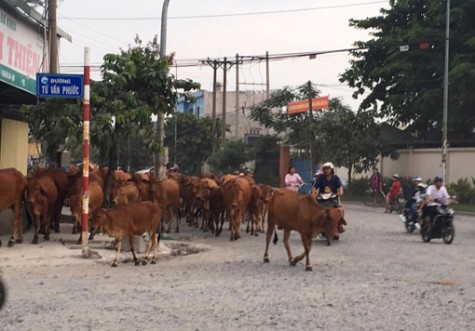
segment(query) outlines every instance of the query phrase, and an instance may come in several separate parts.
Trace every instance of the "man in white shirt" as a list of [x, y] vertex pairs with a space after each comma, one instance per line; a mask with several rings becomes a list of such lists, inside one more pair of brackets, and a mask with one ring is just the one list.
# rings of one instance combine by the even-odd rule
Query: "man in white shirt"
[[436, 214], [436, 207], [440, 204], [447, 204], [448, 200], [450, 197], [445, 186], [442, 185], [443, 181], [441, 177], [438, 176], [434, 178], [434, 184], [428, 187], [427, 192], [427, 204], [424, 209], [422, 217], [430, 216], [430, 220], [432, 221]]

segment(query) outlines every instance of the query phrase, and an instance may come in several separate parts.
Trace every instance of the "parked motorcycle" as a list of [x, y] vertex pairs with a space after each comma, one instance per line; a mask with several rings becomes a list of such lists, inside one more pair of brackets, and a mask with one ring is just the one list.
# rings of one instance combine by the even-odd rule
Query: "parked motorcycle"
[[429, 242], [433, 239], [438, 238], [442, 238], [445, 244], [450, 244], [453, 242], [455, 235], [455, 231], [453, 223], [454, 214], [454, 210], [448, 206], [454, 201], [450, 201], [446, 204], [439, 203], [436, 207], [437, 214], [431, 222], [430, 217], [426, 217], [422, 220], [421, 229], [421, 237], [424, 242]]

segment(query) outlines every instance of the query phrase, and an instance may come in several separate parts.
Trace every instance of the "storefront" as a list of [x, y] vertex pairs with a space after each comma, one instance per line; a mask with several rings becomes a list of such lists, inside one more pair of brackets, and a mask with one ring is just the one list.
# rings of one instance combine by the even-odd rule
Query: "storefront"
[[[36, 90], [36, 72], [49, 72], [48, 63], [48, 42], [45, 38], [44, 28], [45, 21], [42, 15], [29, 6], [25, 1], [13, 0], [5, 0], [0, 3], [0, 168], [14, 167], [26, 175], [28, 152], [28, 124], [20, 111], [22, 105], [33, 104], [37, 103]], [[70, 36], [58, 28], [58, 45], [60, 37], [71, 40]]]

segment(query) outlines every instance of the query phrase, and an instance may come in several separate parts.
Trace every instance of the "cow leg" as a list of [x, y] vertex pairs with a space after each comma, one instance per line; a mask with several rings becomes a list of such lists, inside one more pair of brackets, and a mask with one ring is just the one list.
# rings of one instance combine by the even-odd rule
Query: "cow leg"
[[51, 216], [53, 216], [49, 214], [49, 205], [43, 214], [44, 228], [45, 231], [44, 235], [44, 239], [47, 241], [51, 240], [50, 239], [50, 234], [51, 220]]
[[180, 229], [180, 215], [179, 210], [174, 213], [174, 214], [176, 218], [176, 224], [175, 233], [179, 233]]
[[240, 238], [240, 236], [241, 222], [243, 217], [243, 213], [242, 210], [236, 210], [234, 214], [234, 225], [233, 223], [234, 229], [234, 239], [236, 240]]
[[308, 271], [312, 271], [312, 267], [310, 264], [309, 255], [311, 247], [311, 243], [312, 239], [311, 235], [306, 238], [302, 234], [302, 241], [304, 245], [306, 260], [306, 266], [305, 270]]
[[12, 223], [12, 232], [10, 240], [8, 243], [8, 247], [12, 247], [15, 242], [20, 243], [24, 242], [23, 241], [22, 221], [21, 214], [22, 209], [21, 202], [17, 202], [14, 206], [14, 220]]
[[291, 231], [286, 229], [284, 230], [283, 239], [283, 243], [287, 253], [289, 263], [294, 266], [296, 264], [292, 264], [292, 257], [291, 250], [289, 242]]
[[277, 231], [274, 224], [273, 223], [271, 227], [271, 222], [269, 222], [269, 225], [267, 229], [266, 238], [266, 246], [264, 256], [264, 263], [266, 263], [270, 262], [269, 258], [268, 257], [268, 253], [269, 245], [272, 237], [272, 233], [273, 235], [274, 231]]
[[129, 236], [129, 240], [130, 250], [133, 256], [134, 262], [136, 267], [137, 266], [140, 264], [138, 258], [137, 258], [134, 246], [134, 235], [132, 234], [133, 235]]
[[32, 244], [37, 244], [38, 242], [38, 235], [39, 231], [40, 223], [39, 215], [35, 215], [34, 218], [34, 229], [35, 233], [32, 242]]
[[116, 257], [111, 267], [117, 267], [119, 262], [119, 258], [121, 249], [121, 246], [122, 240], [116, 239]]

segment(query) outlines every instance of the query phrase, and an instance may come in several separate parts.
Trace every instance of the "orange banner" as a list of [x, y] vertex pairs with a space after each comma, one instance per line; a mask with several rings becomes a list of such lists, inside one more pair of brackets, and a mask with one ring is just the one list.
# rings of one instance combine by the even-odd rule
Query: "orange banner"
[[[308, 111], [309, 109], [309, 101], [307, 100], [301, 100], [303, 101], [299, 101], [288, 103], [287, 109], [287, 113], [290, 114], [295, 114]], [[324, 96], [326, 97], [322, 97], [314, 98], [312, 100], [312, 110], [316, 110], [329, 108], [328, 107], [328, 96]]]

